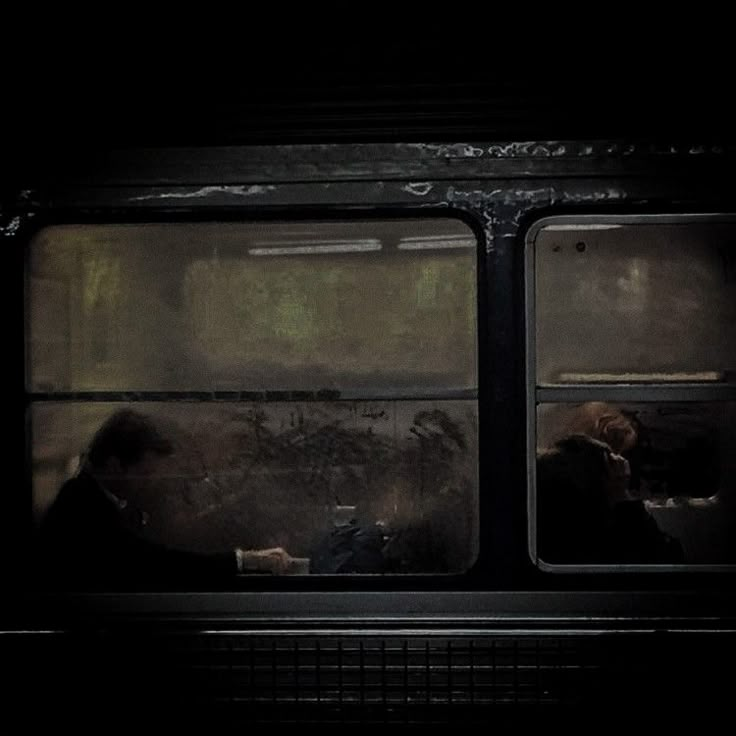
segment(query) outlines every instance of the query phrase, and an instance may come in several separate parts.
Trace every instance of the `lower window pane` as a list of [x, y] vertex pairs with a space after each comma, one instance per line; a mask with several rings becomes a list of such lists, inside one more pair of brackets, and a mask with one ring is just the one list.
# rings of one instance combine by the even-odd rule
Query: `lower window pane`
[[605, 564], [736, 564], [736, 402], [690, 403], [621, 403], [589, 402], [580, 404], [542, 404], [537, 408], [536, 517], [538, 555], [544, 562], [566, 564], [600, 563]]
[[[301, 573], [461, 573], [475, 561], [478, 535], [477, 408], [475, 400], [403, 401], [266, 402], [258, 403], [139, 402], [135, 404], [48, 402], [31, 407], [34, 513], [41, 535], [60, 488], [81, 466], [94, 468], [108, 499], [125, 499], [125, 519], [134, 534], [157, 546], [201, 554], [226, 554], [237, 548], [256, 550], [280, 547], [297, 560], [287, 571]], [[155, 455], [153, 464], [130, 460], [130, 442], [143, 423]], [[123, 417], [107, 440], [99, 429]]]

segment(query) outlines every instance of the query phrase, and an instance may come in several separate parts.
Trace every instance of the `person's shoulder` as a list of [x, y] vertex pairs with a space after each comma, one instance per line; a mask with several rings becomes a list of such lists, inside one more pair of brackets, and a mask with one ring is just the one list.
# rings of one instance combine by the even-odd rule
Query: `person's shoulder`
[[653, 538], [663, 536], [655, 519], [641, 500], [627, 500], [615, 504], [612, 510], [615, 528], [619, 534]]
[[617, 503], [613, 507], [613, 512], [619, 519], [624, 520], [637, 521], [654, 520], [642, 501], [638, 499], [632, 499], [630, 500], [623, 500]]
[[99, 511], [100, 507], [109, 505], [101, 488], [92, 477], [85, 473], [81, 473], [64, 482], [45, 516], [41, 529], [55, 526], [60, 523], [67, 523], [70, 517], [78, 519]]
[[87, 473], [82, 472], [66, 480], [58, 492], [54, 505], [61, 505], [81, 503], [87, 503], [92, 499], [103, 496], [102, 490], [97, 482]]
[[647, 509], [642, 500], [630, 500], [618, 503], [614, 509], [617, 534], [629, 553], [633, 556], [635, 562], [674, 563], [684, 563], [684, 554], [680, 542], [662, 530], [654, 517]]

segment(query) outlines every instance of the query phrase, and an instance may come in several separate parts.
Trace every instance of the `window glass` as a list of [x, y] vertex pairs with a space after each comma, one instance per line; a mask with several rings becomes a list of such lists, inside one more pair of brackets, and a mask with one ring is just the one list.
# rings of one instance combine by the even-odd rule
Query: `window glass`
[[[236, 560], [242, 573], [461, 573], [474, 563], [478, 545], [478, 463], [476, 241], [472, 231], [458, 220], [437, 219], [351, 222], [73, 225], [46, 228], [31, 241], [27, 275], [27, 381], [29, 390], [34, 510], [40, 545], [48, 544], [69, 569], [86, 567], [96, 576], [186, 574], [187, 565], [198, 571], [226, 569], [225, 558]], [[289, 563], [271, 565], [274, 549], [287, 553]]]
[[736, 563], [735, 545], [736, 505], [736, 329], [736, 226], [722, 218], [599, 218], [551, 218], [535, 229], [529, 255], [530, 321], [530, 460], [534, 485], [530, 497], [530, 542], [533, 556], [546, 563], [573, 565], [730, 565]]
[[540, 231], [535, 240], [535, 308], [537, 355], [536, 376], [540, 384], [632, 380], [735, 381], [736, 372], [736, 239], [736, 227], [732, 224], [599, 224], [591, 227], [551, 224]]
[[378, 223], [156, 224], [49, 227], [32, 242], [30, 258], [29, 385], [31, 391], [184, 390], [212, 391], [317, 390], [411, 394], [418, 391], [474, 390], [477, 384], [476, 350], [475, 239], [468, 227], [455, 220], [404, 220]]
[[[538, 405], [537, 500], [540, 557], [547, 562], [573, 563], [647, 563], [736, 564], [736, 402], [660, 402], [614, 403], [592, 402]], [[597, 440], [623, 459], [620, 482], [615, 482], [616, 464], [603, 461], [599, 448], [569, 441], [581, 435]]]

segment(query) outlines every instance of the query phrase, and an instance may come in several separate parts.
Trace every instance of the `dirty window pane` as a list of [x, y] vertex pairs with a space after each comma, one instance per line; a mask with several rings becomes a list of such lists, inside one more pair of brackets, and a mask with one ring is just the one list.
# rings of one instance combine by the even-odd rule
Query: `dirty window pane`
[[732, 565], [736, 563], [736, 468], [733, 461], [736, 450], [734, 387], [736, 371], [736, 225], [715, 218], [676, 222], [652, 218], [626, 222], [623, 217], [576, 223], [569, 220], [544, 223], [533, 243], [535, 361], [533, 365], [536, 445], [529, 453], [536, 480], [531, 510], [538, 558], [546, 563], [573, 564]]
[[43, 229], [29, 246], [28, 386], [30, 391], [183, 390], [211, 391], [322, 390], [362, 396], [471, 391], [477, 386], [476, 349], [476, 242], [469, 228], [457, 220], [444, 219], [377, 222], [281, 223], [214, 223], [62, 226]]
[[[115, 526], [114, 534], [99, 533], [93, 543], [105, 549], [94, 558], [103, 579], [120, 560], [109, 541], [123, 533], [128, 550], [143, 560], [141, 544], [198, 557], [227, 555], [285, 549], [293, 563], [278, 573], [460, 573], [474, 564], [478, 545], [478, 466], [476, 240], [467, 225], [447, 218], [359, 222], [265, 223], [217, 223], [57, 226], [43, 229], [30, 244], [26, 281], [27, 385], [31, 395], [33, 506], [40, 540], [65, 517], [77, 521], [73, 534], [55, 531], [54, 544], [88, 534], [87, 511], [68, 502], [68, 484], [116, 511], [105, 522]], [[134, 443], [118, 421], [114, 444], [105, 432], [123, 416], [147, 434], [145, 453], [130, 454]], [[167, 571], [170, 558], [158, 555], [155, 563]]]
[[[650, 402], [542, 404], [537, 409], [537, 467], [536, 520], [539, 557], [546, 562], [572, 564], [603, 563], [638, 563], [736, 564], [736, 402]], [[626, 461], [627, 466], [601, 461], [600, 448], [579, 441], [582, 434], [618, 454]], [[616, 480], [617, 469], [624, 471]]]
[[535, 241], [535, 264], [537, 380], [538, 384], [641, 380], [733, 382], [736, 374], [736, 228], [733, 224], [633, 224], [551, 225], [542, 228]]
[[[304, 563], [301, 573], [455, 573], [467, 570], [477, 554], [477, 408], [474, 400], [380, 401], [220, 403], [136, 403], [134, 409], [153, 419], [175, 450], [147, 482], [146, 496], [139, 503], [147, 521], [137, 530], [146, 540], [172, 548], [200, 553], [224, 553], [237, 547], [252, 549], [282, 547]], [[113, 403], [48, 402], [32, 407], [34, 512], [40, 524], [62, 485], [77, 469], [83, 452], [104, 420], [126, 405]]]

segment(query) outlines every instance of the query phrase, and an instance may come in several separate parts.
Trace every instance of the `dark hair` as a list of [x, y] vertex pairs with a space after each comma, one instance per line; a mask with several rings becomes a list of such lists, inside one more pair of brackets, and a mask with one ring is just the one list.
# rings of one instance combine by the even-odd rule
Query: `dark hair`
[[609, 513], [605, 487], [608, 470], [606, 457], [612, 450], [604, 443], [585, 435], [573, 435], [560, 441], [537, 457], [538, 525], [538, 548], [541, 559], [551, 563], [598, 562], [616, 558], [611, 549], [612, 540], [609, 531]]
[[173, 450], [173, 444], [161, 435], [150, 418], [136, 411], [129, 409], [121, 409], [108, 418], [96, 433], [88, 449], [87, 460], [92, 468], [100, 468], [111, 458], [117, 458], [123, 468], [127, 467], [141, 460], [146, 452], [153, 452], [163, 456], [171, 454]]
[[607, 455], [611, 453], [610, 447], [603, 442], [586, 435], [578, 434], [559, 440], [551, 449], [541, 453], [537, 459], [538, 486], [546, 490], [553, 489], [556, 494], [564, 493], [578, 501], [590, 501], [596, 489], [602, 489], [608, 474]]

